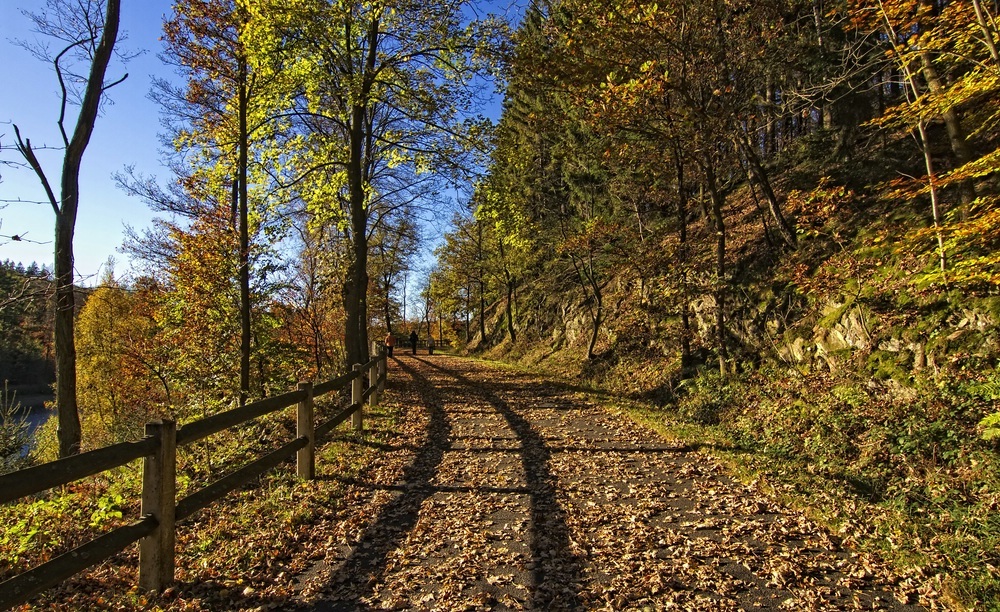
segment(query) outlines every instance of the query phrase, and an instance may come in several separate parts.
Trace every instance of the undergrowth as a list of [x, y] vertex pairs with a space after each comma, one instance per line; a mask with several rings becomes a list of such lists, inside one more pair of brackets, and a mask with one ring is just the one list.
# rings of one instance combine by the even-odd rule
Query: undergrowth
[[28, 446], [31, 442], [27, 420], [19, 402], [16, 401], [16, 392], [10, 392], [5, 380], [3, 388], [0, 392], [0, 474], [15, 471], [28, 465], [30, 458], [26, 456], [23, 449]]
[[[905, 388], [874, 380], [820, 373], [787, 379], [781, 372], [761, 370], [741, 381], [737, 399], [722, 408], [718, 418], [737, 445], [751, 450], [776, 467], [779, 482], [793, 486], [800, 483], [799, 473], [818, 477], [826, 488], [859, 501], [862, 507], [876, 509], [866, 543], [903, 563], [946, 575], [942, 593], [959, 607], [1000, 607], [1000, 523], [996, 511], [1000, 503], [1000, 457], [994, 444], [981, 440], [976, 426], [992, 406], [976, 395], [974, 381], [921, 379]], [[706, 384], [678, 402], [680, 415], [685, 405], [727, 395], [718, 385]], [[863, 515], [847, 519], [865, 520]]]

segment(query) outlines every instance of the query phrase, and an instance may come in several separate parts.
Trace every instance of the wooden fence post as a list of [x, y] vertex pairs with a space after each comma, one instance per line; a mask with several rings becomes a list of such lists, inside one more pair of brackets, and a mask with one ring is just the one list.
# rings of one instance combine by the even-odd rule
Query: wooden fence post
[[358, 374], [352, 382], [352, 387], [351, 402], [359, 407], [352, 415], [352, 426], [355, 431], [359, 432], [363, 430], [363, 404], [362, 400], [363, 394], [363, 373], [361, 364], [353, 364], [353, 371]]
[[368, 371], [368, 385], [373, 388], [369, 402], [369, 406], [377, 406], [381, 405], [381, 397], [379, 385], [379, 365], [384, 356], [384, 348], [377, 343], [373, 343], [373, 350], [372, 354], [375, 359]]
[[314, 409], [313, 386], [312, 382], [298, 382], [298, 389], [306, 391], [306, 398], [299, 402], [297, 408], [297, 437], [305, 437], [308, 441], [306, 446], [297, 451], [297, 474], [300, 479], [311, 480], [315, 478], [315, 432]]
[[141, 506], [141, 515], [151, 514], [158, 523], [157, 529], [140, 541], [139, 584], [141, 589], [160, 591], [174, 580], [175, 518], [176, 422], [171, 420], [158, 420], [145, 424], [145, 435], [159, 439], [160, 445], [156, 453], [144, 459]]

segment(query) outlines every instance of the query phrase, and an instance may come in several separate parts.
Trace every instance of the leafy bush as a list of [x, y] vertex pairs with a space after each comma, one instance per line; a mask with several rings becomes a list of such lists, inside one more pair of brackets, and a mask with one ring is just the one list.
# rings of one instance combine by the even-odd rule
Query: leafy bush
[[699, 424], [710, 425], [719, 423], [724, 412], [736, 404], [741, 394], [742, 385], [739, 379], [731, 377], [724, 377], [717, 371], [713, 369], [705, 369], [693, 378], [682, 380], [678, 386], [681, 396], [677, 409], [680, 416], [686, 420]]

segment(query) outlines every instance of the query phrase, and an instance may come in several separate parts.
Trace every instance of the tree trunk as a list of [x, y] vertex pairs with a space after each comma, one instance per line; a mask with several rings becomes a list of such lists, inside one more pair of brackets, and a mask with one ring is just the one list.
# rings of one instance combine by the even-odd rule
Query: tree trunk
[[795, 233], [784, 217], [768, 176], [752, 146], [746, 142], [745, 135], [741, 132], [736, 138], [737, 147], [743, 152], [751, 174], [749, 178], [755, 179], [768, 203], [769, 210], [778, 227], [778, 231], [785, 243], [792, 249], [796, 248], [797, 242]]
[[485, 312], [486, 304], [485, 294], [486, 290], [485, 281], [479, 281], [479, 323], [481, 343], [485, 343], [486, 339]]
[[677, 187], [678, 191], [677, 211], [679, 238], [679, 262], [681, 282], [681, 365], [682, 377], [687, 377], [692, 367], [691, 344], [690, 305], [690, 297], [688, 284], [687, 221], [687, 193], [684, 178], [684, 166], [679, 147], [675, 145], [674, 152]]
[[947, 287], [947, 257], [941, 230], [941, 217], [937, 189], [935, 185], [936, 175], [930, 148], [930, 141], [926, 129], [924, 119], [919, 119], [918, 124], [918, 132], [926, 169], [930, 194], [933, 224], [935, 229], [936, 239], [938, 247], [939, 266]]
[[[935, 184], [936, 178], [931, 151], [925, 124], [925, 120], [922, 115], [918, 120], [918, 132], [924, 158], [931, 198], [932, 213], [939, 250], [939, 263], [943, 278], [947, 287], [947, 258], [940, 226], [940, 210], [937, 191]], [[920, 92], [914, 73], [906, 62], [899, 61], [899, 66], [905, 78], [905, 86], [909, 88], [914, 100], [919, 100]], [[896, 42], [893, 42], [893, 47], [897, 58], [903, 57]], [[893, 41], [896, 33], [890, 27], [888, 33]]]
[[465, 287], [464, 320], [464, 341], [467, 346], [470, 341], [471, 331], [470, 329], [471, 325], [472, 295], [472, 284], [471, 279], [467, 279], [467, 283]]
[[477, 251], [479, 299], [479, 312], [480, 344], [485, 346], [486, 338], [485, 313], [486, 303], [486, 272], [484, 268], [485, 261], [483, 229], [483, 223], [477, 219], [476, 221], [477, 241]]
[[716, 271], [715, 288], [716, 310], [716, 331], [720, 372], [723, 376], [727, 375], [726, 361], [728, 360], [727, 337], [725, 322], [726, 279], [725, 257], [726, 251], [726, 231], [722, 211], [724, 203], [724, 197], [718, 187], [715, 173], [714, 162], [709, 155], [705, 155], [705, 169], [706, 181], [710, 196], [713, 225], [716, 233]]
[[977, 23], [983, 36], [983, 40], [989, 50], [991, 58], [996, 65], [995, 68], [1000, 67], [1000, 57], [994, 37], [995, 32], [988, 21], [981, 4], [981, 0], [973, 0], [973, 4], [977, 19]]
[[[959, 165], [963, 165], [973, 160], [972, 150], [969, 145], [957, 111], [952, 107], [948, 107], [942, 114], [952, 151]], [[931, 56], [929, 52], [925, 50], [920, 53], [922, 72], [931, 92], [936, 94], [941, 92], [944, 88], [938, 75]], [[959, 190], [962, 207], [961, 213], [963, 218], [967, 217], [968, 207], [976, 198], [975, 186], [971, 179], [967, 179], [959, 183]]]
[[73, 276], [74, 261], [73, 242], [78, 185], [78, 180], [68, 180], [64, 174], [62, 192], [64, 196], [62, 209], [56, 219], [54, 275], [56, 283], [54, 324], [55, 332], [54, 343], [56, 363], [56, 397], [58, 425], [59, 457], [65, 457], [80, 453], [82, 437], [76, 395], [76, 357], [74, 333], [74, 314], [75, 306]]
[[350, 154], [348, 172], [351, 224], [351, 254], [347, 277], [344, 287], [344, 303], [346, 320], [345, 333], [345, 346], [348, 366], [367, 362], [367, 332], [363, 310], [364, 298], [368, 286], [367, 263], [367, 213], [365, 209], [365, 189], [363, 173], [363, 152], [365, 108], [357, 104], [352, 111]]
[[603, 307], [602, 302], [599, 298], [597, 304], [596, 304], [594, 317], [592, 321], [592, 331], [588, 347], [588, 360], [593, 360], [596, 356], [595, 350], [600, 328], [603, 321]]
[[239, 131], [237, 180], [239, 187], [238, 191], [239, 233], [239, 264], [238, 268], [240, 295], [240, 375], [239, 406], [244, 406], [248, 400], [250, 391], [251, 329], [251, 315], [248, 196], [248, 156], [249, 140], [247, 115], [248, 111], [247, 68], [245, 61], [241, 61], [238, 70], [239, 81], [238, 86], [238, 127]]
[[515, 279], [508, 269], [505, 250], [502, 239], [497, 242], [500, 258], [503, 263], [503, 271], [506, 294], [506, 301], [505, 310], [508, 332], [512, 343], [516, 342], [516, 332], [513, 320], [513, 304], [515, 284]]
[[76, 357], [74, 333], [75, 306], [73, 277], [74, 263], [73, 241], [79, 201], [79, 174], [83, 156], [94, 129], [105, 85], [104, 80], [117, 38], [120, 16], [120, 0], [108, 0], [102, 36], [94, 54], [78, 119], [64, 156], [61, 180], [61, 200], [56, 209], [54, 275], [56, 280], [54, 345], [56, 358], [56, 398], [58, 414], [59, 457], [65, 457], [79, 453], [81, 448], [81, 432], [76, 393]]
[[[348, 366], [366, 363], [369, 358], [367, 319], [368, 261], [368, 217], [366, 192], [369, 178], [366, 172], [366, 144], [370, 145], [372, 135], [369, 111], [372, 81], [375, 77], [380, 20], [374, 17], [367, 27], [366, 35], [368, 47], [364, 62], [360, 95], [352, 107], [349, 127], [350, 153], [348, 168], [349, 202], [351, 230], [351, 254], [346, 282], [344, 286], [345, 324], [345, 347]], [[350, 30], [351, 24], [347, 23], [347, 40], [351, 39]]]
[[506, 294], [507, 298], [505, 307], [508, 332], [512, 343], [516, 342], [516, 332], [513, 319], [513, 305], [515, 286], [514, 280], [508, 272], [506, 282]]
[[596, 356], [595, 350], [599, 334], [600, 328], [603, 322], [603, 296], [599, 285], [594, 277], [593, 267], [591, 269], [588, 279], [592, 287], [593, 297], [595, 304], [594, 311], [592, 317], [592, 331], [588, 347], [588, 360], [593, 360]]
[[[768, 246], [773, 249], [777, 246], [772, 239], [770, 229], [767, 220], [767, 216], [761, 204], [756, 192], [756, 187], [753, 182], [752, 177], [748, 176], [751, 195], [762, 222], [762, 233]], [[749, 176], [749, 168], [747, 171]]]

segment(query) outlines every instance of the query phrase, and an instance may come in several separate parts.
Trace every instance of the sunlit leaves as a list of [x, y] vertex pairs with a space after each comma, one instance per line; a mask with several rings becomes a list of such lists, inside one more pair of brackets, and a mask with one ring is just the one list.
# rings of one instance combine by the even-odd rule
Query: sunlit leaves
[[102, 284], [88, 299], [79, 316], [76, 332], [78, 356], [78, 397], [86, 440], [91, 447], [98, 447], [141, 437], [143, 424], [170, 411], [171, 388], [167, 378], [167, 351], [163, 341], [159, 309], [161, 290], [147, 278], [133, 287], [124, 286], [109, 275]]
[[[995, 26], [979, 21], [973, 2], [949, 2], [937, 9], [933, 3], [910, 0], [850, 3], [859, 26], [882, 32], [888, 43], [887, 52], [902, 72], [907, 93], [906, 100], [889, 109], [872, 123], [883, 128], [912, 129], [919, 132], [927, 161], [927, 175], [918, 179], [899, 179], [891, 186], [890, 197], [907, 198], [929, 195], [935, 203], [942, 194], [962, 193], [962, 201], [954, 203], [945, 216], [935, 211], [934, 228], [929, 230], [917, 228], [910, 236], [910, 247], [929, 252], [936, 241], [941, 270], [920, 277], [918, 283], [935, 282], [943, 286], [953, 283], [969, 287], [996, 286], [1000, 278], [996, 259], [989, 254], [995, 250], [997, 237], [993, 230], [998, 202], [994, 195], [982, 195], [974, 203], [975, 184], [997, 172], [999, 158], [994, 143], [978, 157], [967, 152], [966, 138], [988, 138], [995, 130], [1000, 119], [997, 102], [1000, 97], [1000, 64], [988, 39], [996, 36]], [[955, 159], [948, 170], [932, 172], [933, 153], [927, 140], [928, 126], [940, 120], [946, 124]]]

